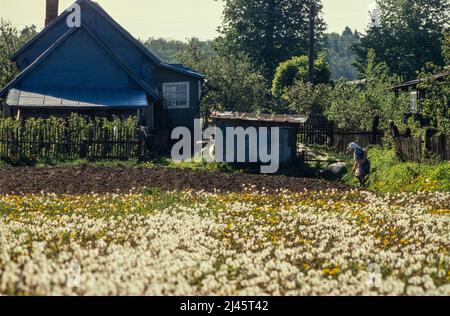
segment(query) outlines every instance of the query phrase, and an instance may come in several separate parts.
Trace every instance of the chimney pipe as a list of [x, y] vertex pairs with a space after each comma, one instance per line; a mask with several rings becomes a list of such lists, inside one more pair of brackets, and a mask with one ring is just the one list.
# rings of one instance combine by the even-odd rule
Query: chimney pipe
[[46, 15], [45, 26], [46, 26], [52, 22], [58, 15], [58, 10], [59, 0], [46, 0]]

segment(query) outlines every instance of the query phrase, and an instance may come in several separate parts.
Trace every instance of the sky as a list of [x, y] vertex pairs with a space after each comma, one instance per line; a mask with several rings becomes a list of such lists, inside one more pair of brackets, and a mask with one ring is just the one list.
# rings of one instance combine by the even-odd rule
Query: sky
[[[218, 34], [216, 29], [221, 23], [223, 4], [223, 0], [108, 0], [96, 0], [115, 20], [137, 38], [145, 39], [149, 37], [161, 37], [182, 40], [193, 37], [199, 38], [203, 40], [215, 38]], [[324, 19], [328, 26], [328, 32], [336, 32], [341, 33], [347, 25], [361, 32], [365, 31], [368, 21], [368, 10], [373, 4], [375, 0], [322, 0], [324, 7]], [[0, 18], [9, 20], [15, 25], [20, 27], [35, 24], [40, 30], [43, 26], [45, 17], [45, 0], [0, 0]], [[75, 0], [60, 0], [60, 12], [70, 6]]]

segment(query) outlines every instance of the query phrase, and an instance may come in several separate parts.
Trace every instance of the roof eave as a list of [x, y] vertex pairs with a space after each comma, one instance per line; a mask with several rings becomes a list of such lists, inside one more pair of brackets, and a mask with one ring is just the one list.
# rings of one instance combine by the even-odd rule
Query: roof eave
[[101, 110], [99, 109], [124, 110], [131, 110], [136, 109], [145, 108], [148, 106], [146, 105], [124, 106], [119, 106], [113, 105], [115, 106], [107, 105], [87, 105], [77, 106], [51, 105], [9, 105], [15, 108], [19, 108], [28, 109], [36, 108], [57, 109], [61, 109], [65, 110], [70, 109], [76, 109], [80, 110], [85, 109], [94, 109]]
[[393, 91], [400, 91], [405, 90], [411, 88], [416, 88], [418, 84], [420, 84], [426, 82], [430, 82], [442, 79], [443, 78], [450, 75], [450, 71], [445, 71], [441, 73], [440, 73], [427, 77], [425, 77], [409, 81], [406, 82], [400, 85], [394, 86], [390, 89]]
[[144, 46], [125, 29], [112, 18], [98, 3], [92, 1], [88, 1], [93, 7], [96, 11], [109, 21], [114, 28], [127, 38], [140, 50], [154, 62], [158, 64], [162, 63], [162, 61], [159, 57]]
[[196, 71], [192, 71], [185, 69], [183, 69], [163, 62], [158, 65], [160, 66], [167, 69], [172, 70], [179, 73], [183, 74], [199, 79], [203, 80], [207, 77], [206, 76], [200, 73], [194, 72]]

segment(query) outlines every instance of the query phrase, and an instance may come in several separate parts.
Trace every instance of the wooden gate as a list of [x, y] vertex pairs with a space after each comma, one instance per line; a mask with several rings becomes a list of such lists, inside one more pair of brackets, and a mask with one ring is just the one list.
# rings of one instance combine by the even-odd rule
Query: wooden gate
[[304, 144], [313, 145], [333, 146], [334, 142], [334, 125], [332, 122], [320, 121], [309, 120], [309, 121], [301, 126], [299, 130], [299, 142]]

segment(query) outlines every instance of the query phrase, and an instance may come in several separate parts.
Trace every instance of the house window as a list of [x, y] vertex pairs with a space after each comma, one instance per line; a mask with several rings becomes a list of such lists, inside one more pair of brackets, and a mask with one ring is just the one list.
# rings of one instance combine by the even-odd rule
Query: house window
[[410, 92], [410, 107], [411, 113], [417, 113], [418, 111], [418, 107], [419, 93], [416, 89], [415, 91]]
[[190, 87], [189, 82], [179, 82], [175, 83], [163, 83], [163, 91], [164, 97], [166, 104], [169, 109], [189, 108], [189, 89]]

